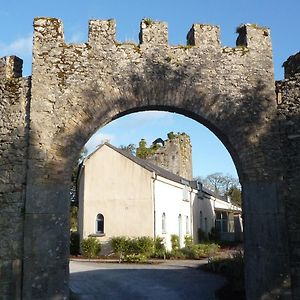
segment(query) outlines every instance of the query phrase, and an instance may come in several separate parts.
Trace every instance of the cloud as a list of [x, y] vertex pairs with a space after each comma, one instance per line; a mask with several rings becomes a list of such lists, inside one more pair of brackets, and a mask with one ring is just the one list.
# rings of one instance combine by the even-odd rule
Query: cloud
[[73, 32], [69, 41], [71, 43], [78, 43], [83, 42], [85, 38], [83, 33], [80, 31], [76, 31], [78, 32]]
[[32, 54], [32, 47], [33, 41], [32, 35], [31, 33], [24, 37], [21, 37], [15, 40], [8, 44], [0, 43], [0, 55], [2, 56], [6, 56], [15, 55], [21, 57], [28, 56]]

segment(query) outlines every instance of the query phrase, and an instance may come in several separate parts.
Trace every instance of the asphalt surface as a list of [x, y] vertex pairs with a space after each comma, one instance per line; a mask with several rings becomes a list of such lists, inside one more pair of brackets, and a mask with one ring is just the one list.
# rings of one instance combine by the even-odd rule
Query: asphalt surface
[[70, 287], [73, 299], [93, 300], [98, 299], [112, 299], [133, 300], [137, 299], [174, 300], [184, 299], [191, 300], [195, 299], [200, 300], [213, 300], [217, 299], [214, 295], [215, 290], [222, 286], [226, 282], [222, 277], [202, 271], [198, 268], [202, 261], [168, 261], [162, 264], [147, 264], [143, 265], [139, 264], [127, 264], [74, 261], [70, 261]]

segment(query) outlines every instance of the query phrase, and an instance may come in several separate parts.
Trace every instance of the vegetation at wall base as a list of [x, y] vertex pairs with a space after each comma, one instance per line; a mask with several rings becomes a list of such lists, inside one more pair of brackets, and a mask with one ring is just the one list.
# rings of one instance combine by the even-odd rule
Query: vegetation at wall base
[[185, 247], [180, 249], [179, 238], [176, 234], [171, 236], [172, 250], [167, 252], [162, 238], [158, 237], [154, 240], [149, 237], [140, 237], [136, 238], [122, 237], [115, 237], [111, 239], [113, 251], [119, 259], [119, 262], [146, 262], [149, 258], [170, 259], [201, 259], [215, 255], [220, 250], [220, 246], [214, 243], [193, 244], [192, 238], [189, 236], [185, 236]]
[[124, 262], [144, 262], [155, 252], [154, 241], [151, 237], [141, 236], [143, 237], [132, 238], [120, 236], [121, 237], [113, 237], [111, 240], [111, 244], [114, 252], [119, 258], [119, 262], [123, 261]]
[[76, 255], [80, 254], [80, 236], [78, 232], [77, 231], [75, 232], [71, 232], [70, 235], [70, 255]]
[[242, 251], [234, 253], [231, 257], [223, 258], [211, 258], [208, 264], [202, 267], [205, 270], [219, 274], [224, 275], [227, 279], [227, 284], [221, 288], [217, 291], [216, 296], [221, 300], [228, 300], [226, 299], [235, 300], [242, 300], [246, 299], [245, 294], [244, 271], [244, 256]]
[[89, 237], [87, 238], [82, 240], [81, 245], [82, 253], [85, 257], [92, 258], [96, 257], [99, 253], [101, 250], [101, 245], [99, 241], [94, 237]]

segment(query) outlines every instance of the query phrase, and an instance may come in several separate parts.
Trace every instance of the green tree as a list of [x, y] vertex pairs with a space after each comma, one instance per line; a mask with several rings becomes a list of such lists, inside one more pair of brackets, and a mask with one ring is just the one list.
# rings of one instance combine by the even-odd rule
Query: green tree
[[238, 206], [241, 207], [242, 205], [241, 190], [237, 187], [236, 186], [232, 186], [227, 193], [227, 194], [231, 199], [231, 201], [233, 204]]
[[139, 147], [137, 148], [136, 149], [136, 156], [140, 158], [145, 159], [154, 154], [158, 148], [159, 149], [161, 146], [158, 144], [153, 144], [149, 147], [147, 147], [147, 143], [145, 139], [141, 139], [139, 143]]
[[139, 145], [137, 149], [136, 150], [136, 156], [140, 158], [145, 159], [149, 156], [149, 148], [147, 147], [147, 143], [145, 139], [141, 139], [139, 143]]
[[130, 153], [131, 155], [135, 155], [136, 153], [136, 148], [135, 144], [130, 144], [126, 146], [124, 145], [120, 145], [119, 148], [120, 149], [124, 151], [126, 151]]

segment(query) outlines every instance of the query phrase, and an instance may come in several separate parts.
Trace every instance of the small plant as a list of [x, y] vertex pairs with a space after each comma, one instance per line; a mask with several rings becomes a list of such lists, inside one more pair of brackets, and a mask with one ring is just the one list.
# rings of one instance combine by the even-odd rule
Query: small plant
[[166, 249], [163, 238], [159, 237], [156, 237], [154, 241], [154, 257], [159, 258], [166, 258]]
[[172, 250], [175, 251], [180, 249], [179, 236], [174, 234], [171, 235], [171, 240]]
[[144, 19], [143, 20], [143, 21], [146, 26], [150, 26], [154, 21], [150, 18], [146, 18]]
[[134, 241], [136, 245], [134, 245], [138, 254], [141, 254], [147, 257], [149, 257], [154, 251], [154, 242], [152, 238], [150, 237], [144, 236], [142, 237], [137, 237], [139, 238], [132, 240]]
[[210, 259], [208, 264], [205, 267], [206, 270], [223, 275], [227, 278], [228, 282], [225, 286], [218, 290], [217, 295], [219, 299], [242, 299], [240, 300], [246, 299], [245, 295], [244, 278], [244, 259], [243, 252], [240, 251], [235, 253], [230, 257], [224, 258], [216, 258]]
[[171, 133], [170, 131], [167, 135], [168, 139], [171, 140], [175, 138], [176, 137], [176, 133], [175, 135], [173, 131]]
[[101, 250], [101, 245], [99, 241], [94, 237], [89, 237], [85, 239], [81, 242], [81, 244], [82, 254], [86, 257], [91, 258], [96, 257]]
[[192, 236], [188, 235], [186, 235], [184, 239], [185, 248], [186, 247], [191, 247], [193, 245], [193, 241]]
[[129, 261], [127, 262], [136, 261], [143, 261], [149, 257], [154, 253], [154, 242], [152, 238], [144, 236], [136, 238], [120, 237], [115, 237], [111, 239], [111, 242], [114, 253], [119, 256], [119, 262], [124, 261]]
[[118, 237], [114, 237], [111, 239], [111, 243], [114, 253], [118, 255], [119, 257], [119, 261], [120, 263], [122, 259], [123, 260], [124, 257], [127, 252], [128, 246], [127, 238], [122, 236]]

